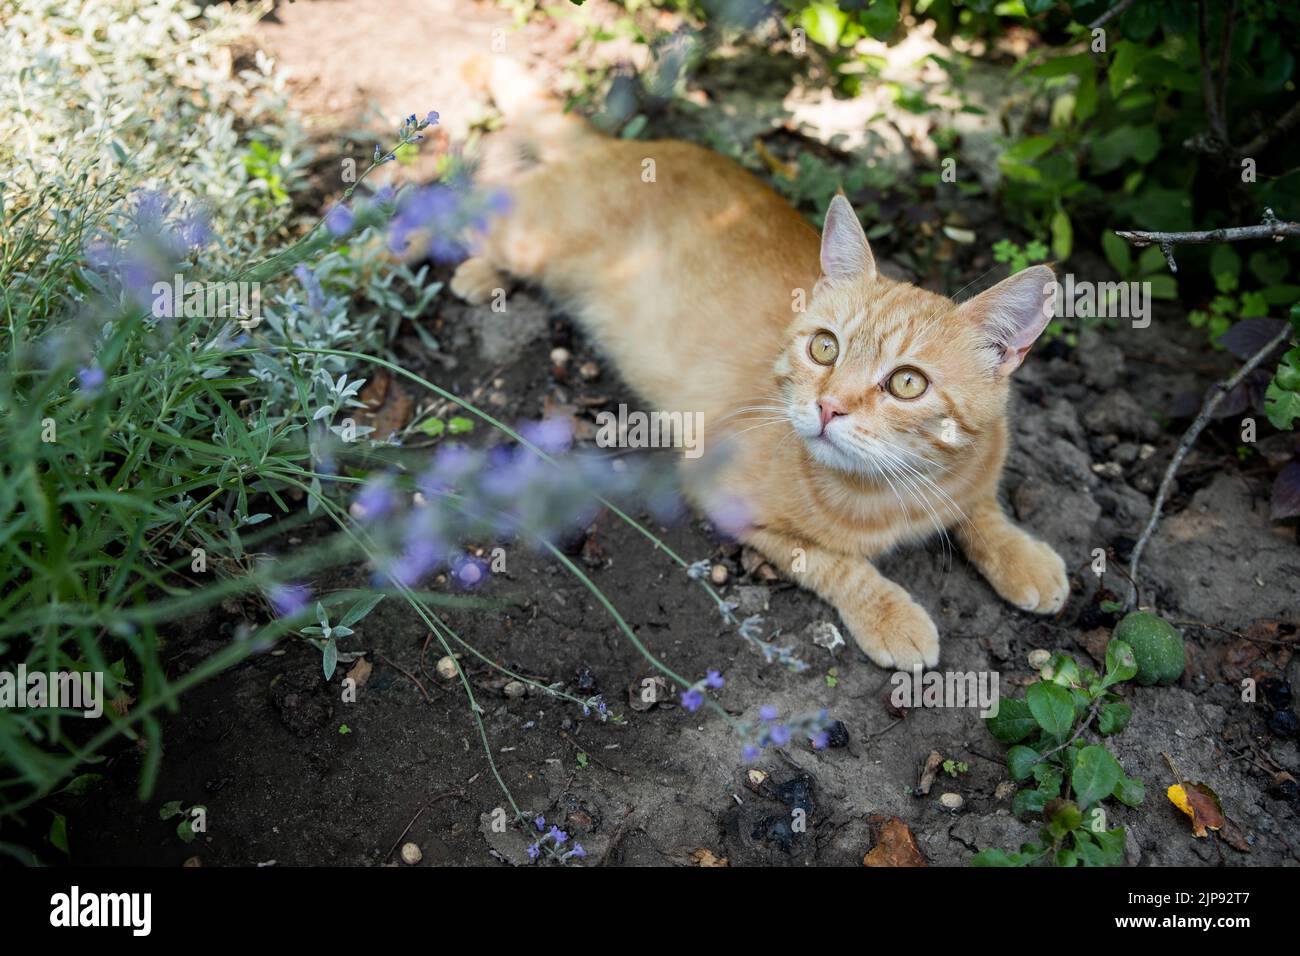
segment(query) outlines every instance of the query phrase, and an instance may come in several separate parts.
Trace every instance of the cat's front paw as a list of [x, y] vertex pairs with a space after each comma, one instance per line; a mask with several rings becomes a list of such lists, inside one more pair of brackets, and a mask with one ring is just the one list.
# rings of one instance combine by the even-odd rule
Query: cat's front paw
[[841, 614], [859, 646], [875, 664], [887, 669], [909, 670], [937, 666], [939, 658], [939, 638], [937, 629], [927, 612], [899, 587], [882, 593], [877, 590], [865, 596], [856, 607], [841, 608]]
[[1002, 598], [1020, 609], [1040, 614], [1055, 614], [1064, 606], [1069, 594], [1069, 583], [1064, 562], [1051, 546], [1019, 531], [1007, 540], [980, 569], [988, 581]]
[[450, 282], [451, 291], [464, 301], [474, 305], [485, 304], [504, 284], [503, 275], [485, 259], [480, 257], [473, 257], [461, 263], [457, 268]]

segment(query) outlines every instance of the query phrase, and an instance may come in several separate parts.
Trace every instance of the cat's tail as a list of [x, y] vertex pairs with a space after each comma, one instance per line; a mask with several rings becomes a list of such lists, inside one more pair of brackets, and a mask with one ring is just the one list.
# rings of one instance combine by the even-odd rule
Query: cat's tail
[[502, 54], [473, 56], [460, 70], [467, 83], [473, 88], [487, 92], [502, 114], [504, 120], [502, 133], [495, 136], [496, 146], [491, 152], [492, 166], [507, 166], [517, 169], [519, 165], [544, 164], [571, 153], [590, 139], [600, 135], [587, 121], [575, 114], [565, 112], [562, 102], [550, 93], [516, 61]]

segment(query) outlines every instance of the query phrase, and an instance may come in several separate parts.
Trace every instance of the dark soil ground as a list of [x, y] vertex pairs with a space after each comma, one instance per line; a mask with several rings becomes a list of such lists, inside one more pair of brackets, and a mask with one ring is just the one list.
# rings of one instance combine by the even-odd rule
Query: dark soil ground
[[[734, 863], [857, 864], [871, 845], [871, 816], [901, 817], [932, 864], [963, 864], [978, 848], [1018, 846], [1033, 830], [1010, 814], [1002, 749], [972, 710], [914, 709], [899, 719], [887, 709], [888, 677], [852, 647], [832, 653], [811, 643], [809, 625], [835, 620], [833, 611], [798, 588], [747, 577], [739, 557], [698, 525], [658, 530], [688, 560], [710, 556], [730, 570], [727, 595], [766, 614], [813, 667], [799, 676], [765, 663], [726, 626], [697, 586], [637, 534], [606, 514], [585, 549], [589, 572], [652, 651], [684, 675], [723, 671], [722, 705], [747, 720], [768, 702], [787, 715], [825, 708], [848, 729], [847, 745], [816, 752], [802, 742], [744, 765], [736, 738], [718, 718], [664, 703], [642, 713], [629, 708], [629, 691], [652, 671], [582, 585], [553, 563], [519, 549], [483, 593], [509, 601], [501, 610], [452, 612], [447, 619], [462, 637], [511, 669], [583, 695], [602, 692], [628, 722], [600, 724], [543, 695], [508, 699], [499, 673], [469, 664], [497, 767], [522, 809], [562, 822], [599, 862], [684, 864], [701, 848]], [[422, 847], [425, 864], [524, 863], [524, 836], [490, 830], [490, 815], [504, 804], [461, 690], [432, 673], [440, 650], [405, 606], [388, 600], [350, 638], [376, 665], [354, 704], [342, 702], [341, 675], [324, 682], [317, 650], [290, 642], [195, 690], [166, 728], [167, 749], [156, 801], [143, 807], [134, 799], [139, 753], [127, 748], [109, 763], [109, 779], [92, 798], [67, 807], [78, 862], [175, 865], [196, 854], [205, 864], [383, 864], [401, 837]], [[1268, 794], [1274, 772], [1297, 769], [1297, 745], [1267, 732], [1268, 706], [1241, 702], [1241, 677], [1285, 676], [1295, 635], [1294, 585], [1300, 559], [1292, 533], [1270, 530], [1259, 479], [1225, 466], [1214, 450], [1193, 456], [1146, 563], [1152, 604], [1186, 626], [1191, 664], [1177, 687], [1130, 689], [1134, 720], [1111, 744], [1127, 771], [1147, 782], [1147, 800], [1140, 809], [1117, 808], [1112, 821], [1128, 826], [1130, 864], [1297, 863], [1300, 850], [1297, 806]], [[1149, 509], [1148, 494], [1174, 441], [1139, 410], [1160, 407], [1194, 375], [1132, 360], [1107, 338], [1088, 338], [1085, 350], [1046, 349], [1023, 368], [1015, 399], [1016, 444], [1004, 485], [1016, 518], [1057, 546], [1073, 567], [1087, 564], [1093, 547], [1123, 547]], [[1063, 649], [1083, 659], [1100, 654], [1111, 619], [1096, 608], [1094, 575], [1085, 569], [1070, 604], [1057, 620], [1042, 620], [1005, 606], [963, 561], [936, 543], [890, 556], [883, 570], [907, 585], [940, 625], [946, 669], [1000, 671], [1004, 694], [1032, 677], [1025, 656], [1034, 648]], [[609, 373], [581, 386], [555, 380], [548, 354], [567, 326], [521, 290], [505, 317], [444, 301], [441, 313], [453, 387], [468, 394], [489, 374], [510, 415], [536, 416], [545, 400], [633, 400]], [[1186, 820], [1162, 795], [1172, 777], [1164, 753], [1186, 779], [1210, 783], [1243, 833], [1239, 847], [1192, 838]], [[219, 648], [232, 622], [216, 616], [180, 630], [173, 642], [177, 672]], [[182, 843], [154, 806], [170, 799], [208, 807], [209, 832], [192, 845]], [[969, 765], [968, 773], [941, 778], [927, 797], [912, 794], [930, 751]], [[787, 819], [805, 776], [812, 810], [807, 832], [786, 837], [772, 822]], [[312, 583], [318, 591], [364, 583], [369, 572], [361, 570]], [[938, 803], [943, 791], [965, 798], [958, 813]], [[598, 359], [576, 338], [572, 364]], [[769, 776], [758, 788], [747, 785], [750, 768]], [[515, 357], [500, 371], [502, 349]]]
[[[601, 692], [627, 723], [600, 723], [545, 695], [508, 698], [502, 676], [467, 659], [497, 770], [523, 810], [558, 823], [586, 846], [590, 863], [649, 865], [699, 863], [701, 849], [734, 865], [859, 865], [881, 818], [901, 817], [930, 864], [963, 865], [983, 847], [1015, 848], [1035, 832], [1013, 816], [1003, 751], [971, 709], [912, 709], [899, 718], [887, 706], [889, 677], [851, 646], [832, 653], [812, 642], [810, 628], [835, 613], [805, 591], [746, 572], [747, 561], [699, 523], [657, 530], [688, 561], [708, 557], [727, 568], [726, 596], [758, 610], [812, 668], [798, 675], [766, 663], [726, 625], [698, 586], [640, 536], [607, 513], [584, 548], [585, 567], [652, 651], [683, 675], [725, 674], [719, 702], [744, 721], [770, 703], [784, 715], [827, 709], [847, 729], [847, 741], [818, 752], [800, 740], [747, 766], [734, 733], [705, 709], [693, 715], [670, 703], [634, 711], [628, 695], [652, 671], [582, 584], [553, 563], [516, 548], [482, 593], [505, 602], [495, 610], [450, 611], [447, 619], [463, 638], [511, 669], [583, 696]], [[523, 830], [494, 831], [491, 816], [506, 805], [460, 688], [433, 673], [440, 651], [406, 606], [389, 599], [349, 639], [375, 666], [354, 704], [342, 701], [341, 676], [323, 681], [319, 651], [291, 640], [193, 691], [165, 725], [166, 752], [155, 799], [143, 805], [134, 796], [141, 754], [128, 745], [111, 757], [93, 798], [59, 798], [76, 863], [175, 865], [195, 856], [205, 865], [384, 865], [407, 840], [421, 847], [424, 865], [527, 864]], [[1300, 774], [1297, 741], [1270, 734], [1268, 704], [1242, 702], [1242, 679], [1282, 676], [1298, 687], [1296, 583], [1300, 565], [1294, 528], [1269, 525], [1266, 469], [1236, 462], [1234, 423], [1208, 431], [1187, 462], [1143, 565], [1143, 602], [1181, 624], [1189, 646], [1188, 669], [1175, 687], [1128, 689], [1134, 719], [1110, 744], [1126, 771], [1147, 783], [1141, 808], [1114, 807], [1110, 823], [1128, 827], [1128, 864], [1300, 864], [1300, 806], [1271, 792], [1275, 773]], [[1058, 342], [1036, 349], [1015, 379], [1014, 444], [1002, 487], [1015, 518], [1054, 545], [1077, 572], [1072, 599], [1055, 620], [1026, 615], [1002, 603], [964, 561], [939, 545], [899, 551], [881, 565], [929, 610], [941, 630], [945, 669], [1000, 672], [1004, 695], [1033, 678], [1025, 657], [1038, 647], [1099, 659], [1113, 618], [1099, 609], [1091, 552], [1110, 547], [1125, 559], [1184, 423], [1159, 424], [1157, 414], [1232, 366], [1210, 354], [1179, 311], [1157, 312], [1150, 328], [1085, 333], [1076, 349]], [[515, 290], [506, 316], [464, 306], [443, 295], [428, 322], [445, 349], [437, 358], [419, 350], [413, 335], [397, 345], [408, 366], [459, 394], [479, 393], [506, 421], [539, 417], [547, 407], [636, 404], [609, 366], [588, 382], [572, 372], [598, 356], [529, 290]], [[1236, 832], [1199, 840], [1163, 793], [1176, 777], [1217, 790]], [[171, 669], [182, 672], [223, 645], [239, 618], [217, 612], [170, 635]], [[183, 844], [157, 807], [172, 799], [208, 807], [208, 832]], [[916, 794], [920, 770], [932, 750], [969, 768]], [[370, 572], [359, 567], [311, 582], [317, 592], [364, 583]], [[492, 21], [489, 7], [473, 7], [463, 29], [485, 31]], [[550, 354], [557, 345], [573, 351], [567, 374], [556, 375]], [[808, 810], [807, 831], [791, 834], [785, 824], [796, 806]], [[1100, 584], [1121, 592], [1124, 580], [1112, 570]], [[958, 811], [940, 804], [945, 792], [964, 798]]]

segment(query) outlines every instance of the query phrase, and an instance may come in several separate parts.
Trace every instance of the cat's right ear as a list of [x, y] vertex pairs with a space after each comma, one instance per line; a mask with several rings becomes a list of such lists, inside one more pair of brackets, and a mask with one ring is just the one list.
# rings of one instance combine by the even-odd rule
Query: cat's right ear
[[876, 266], [864, 231], [848, 200], [841, 192], [832, 199], [827, 212], [821, 240], [820, 263], [823, 274], [814, 290], [814, 294], [827, 286], [846, 281], [875, 279]]

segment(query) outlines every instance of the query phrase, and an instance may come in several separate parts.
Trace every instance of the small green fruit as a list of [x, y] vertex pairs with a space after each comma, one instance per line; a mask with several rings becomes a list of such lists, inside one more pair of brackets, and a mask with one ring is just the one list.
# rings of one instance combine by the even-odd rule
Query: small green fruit
[[1185, 666], [1185, 653], [1183, 639], [1173, 626], [1157, 615], [1143, 612], [1132, 612], [1123, 618], [1114, 628], [1112, 639], [1123, 641], [1132, 647], [1138, 670], [1134, 680], [1144, 686], [1173, 684], [1180, 678]]

